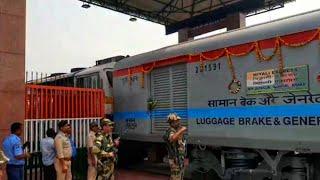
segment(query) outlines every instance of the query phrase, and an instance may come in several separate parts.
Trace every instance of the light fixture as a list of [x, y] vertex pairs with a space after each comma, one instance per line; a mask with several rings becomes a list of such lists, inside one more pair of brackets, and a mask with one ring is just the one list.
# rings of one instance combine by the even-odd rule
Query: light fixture
[[129, 21], [133, 22], [137, 21], [137, 18], [133, 17], [130, 17]]
[[90, 4], [86, 3], [82, 3], [84, 4], [80, 7], [87, 9], [91, 7]]

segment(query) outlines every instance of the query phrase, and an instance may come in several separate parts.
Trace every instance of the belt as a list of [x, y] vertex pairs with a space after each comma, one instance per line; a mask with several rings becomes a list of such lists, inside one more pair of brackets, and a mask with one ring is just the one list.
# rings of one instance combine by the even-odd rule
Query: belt
[[10, 164], [5, 165], [8, 167], [19, 168], [24, 167], [24, 165], [20, 165]]
[[67, 158], [66, 157], [64, 158], [60, 158], [56, 157], [57, 159], [61, 159], [65, 161], [71, 161], [73, 159], [71, 157]]

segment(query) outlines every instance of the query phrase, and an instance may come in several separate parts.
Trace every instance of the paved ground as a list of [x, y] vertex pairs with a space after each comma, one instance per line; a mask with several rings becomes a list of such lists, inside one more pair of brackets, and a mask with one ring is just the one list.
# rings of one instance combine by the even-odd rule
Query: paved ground
[[115, 180], [169, 180], [169, 177], [167, 176], [153, 174], [146, 172], [137, 171], [129, 170], [119, 170], [116, 172], [116, 176]]

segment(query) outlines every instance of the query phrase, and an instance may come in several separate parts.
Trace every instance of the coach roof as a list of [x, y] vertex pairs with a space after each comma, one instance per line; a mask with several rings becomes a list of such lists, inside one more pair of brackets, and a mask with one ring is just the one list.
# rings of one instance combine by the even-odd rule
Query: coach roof
[[243, 44], [256, 41], [295, 33], [320, 28], [320, 10], [314, 11], [297, 15], [270, 22], [252, 26], [231, 31], [209, 37], [182, 43], [175, 45], [166, 47], [156, 50], [133, 56], [124, 59], [118, 62], [115, 66], [115, 70], [119, 70], [144, 64], [179, 56], [183, 55], [194, 54], [219, 49], [236, 45]]

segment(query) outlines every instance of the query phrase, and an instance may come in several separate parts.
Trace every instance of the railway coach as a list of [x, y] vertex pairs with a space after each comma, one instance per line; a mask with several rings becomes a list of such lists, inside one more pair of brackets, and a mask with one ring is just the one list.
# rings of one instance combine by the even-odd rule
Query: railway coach
[[156, 151], [163, 141], [161, 137], [168, 126], [166, 122], [166, 116], [170, 113], [177, 113], [182, 119], [183, 124], [188, 127], [188, 136], [190, 163], [190, 169], [197, 171], [213, 171], [222, 179], [253, 179], [257, 180], [270, 179], [319, 179], [320, 126], [319, 128], [320, 109], [320, 11], [314, 11], [308, 13], [236, 30], [197, 40], [191, 41], [126, 58], [116, 63], [113, 74], [114, 116], [118, 133], [122, 135], [123, 139], [133, 142], [135, 150], [126, 152], [127, 157], [133, 157], [143, 150], [149, 154], [153, 151], [157, 152], [157, 157], [165, 156], [163, 152]]

